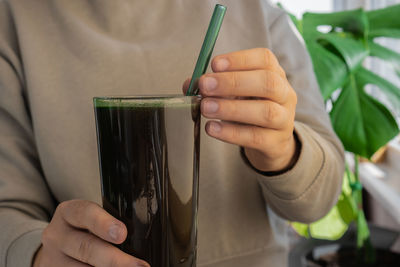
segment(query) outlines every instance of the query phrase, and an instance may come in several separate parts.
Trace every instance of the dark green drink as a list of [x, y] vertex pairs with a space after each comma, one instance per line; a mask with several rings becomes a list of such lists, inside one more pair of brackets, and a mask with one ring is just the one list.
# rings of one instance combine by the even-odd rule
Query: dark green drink
[[125, 252], [147, 261], [153, 267], [173, 267], [177, 266], [188, 267], [196, 266], [197, 217], [200, 129], [200, 98], [196, 96], [163, 96], [157, 97], [109, 98], [94, 98], [102, 189], [103, 207], [112, 215], [125, 223], [128, 229], [128, 236], [125, 242], [119, 246]]

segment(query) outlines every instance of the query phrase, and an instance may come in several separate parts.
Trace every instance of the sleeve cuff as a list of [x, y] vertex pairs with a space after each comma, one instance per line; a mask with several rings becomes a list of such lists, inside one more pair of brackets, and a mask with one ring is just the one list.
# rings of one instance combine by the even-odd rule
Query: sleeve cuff
[[306, 125], [299, 122], [295, 122], [295, 132], [301, 144], [300, 153], [296, 164], [289, 170], [281, 174], [270, 176], [266, 176], [255, 172], [256, 178], [260, 185], [265, 201], [278, 215], [287, 220], [308, 223], [315, 221], [325, 215], [334, 204], [340, 191], [340, 187], [343, 175], [343, 164], [340, 155], [333, 146], [316, 132]]
[[309, 189], [320, 174], [323, 168], [325, 161], [325, 155], [322, 148], [308, 128], [299, 122], [295, 122], [295, 132], [301, 145], [300, 148], [300, 152], [296, 163], [292, 168], [281, 174], [264, 176], [266, 175], [259, 176], [258, 180], [264, 188], [276, 197], [287, 200], [293, 200], [298, 198]]
[[47, 225], [47, 223], [37, 221], [35, 227], [36, 229], [31, 230], [23, 234], [13, 241], [7, 252], [6, 267], [31, 267], [32, 265], [33, 258], [39, 248], [41, 244], [41, 237], [43, 230]]

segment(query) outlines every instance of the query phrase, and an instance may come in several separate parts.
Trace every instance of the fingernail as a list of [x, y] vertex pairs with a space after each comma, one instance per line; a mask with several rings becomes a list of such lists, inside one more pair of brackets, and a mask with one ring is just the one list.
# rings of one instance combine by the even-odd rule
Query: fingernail
[[113, 224], [115, 225], [112, 225], [109, 229], [109, 236], [114, 240], [118, 240], [120, 233], [120, 231], [121, 229], [119, 225]]
[[220, 59], [216, 62], [217, 66], [216, 66], [218, 71], [222, 71], [227, 70], [230, 64], [230, 63], [227, 59], [223, 58], [221, 59]]
[[207, 91], [211, 91], [215, 89], [216, 89], [218, 83], [216, 79], [213, 77], [206, 77], [204, 82], [205, 84], [205, 88]]
[[209, 131], [212, 133], [219, 133], [221, 130], [221, 124], [217, 122], [210, 122], [209, 127]]
[[218, 103], [214, 101], [210, 100], [206, 100], [208, 101], [205, 101], [204, 108], [204, 112], [207, 113], [213, 113], [217, 112], [217, 111], [219, 107]]

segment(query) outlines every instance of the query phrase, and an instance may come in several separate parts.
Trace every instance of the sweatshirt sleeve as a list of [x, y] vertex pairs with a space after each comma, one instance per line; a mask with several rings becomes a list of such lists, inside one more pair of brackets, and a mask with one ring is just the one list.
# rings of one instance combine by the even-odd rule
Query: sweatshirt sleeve
[[45, 228], [54, 208], [54, 203], [46, 183], [41, 169], [35, 144], [32, 122], [29, 113], [29, 104], [27, 100], [27, 93], [25, 89], [23, 69], [21, 65], [21, 56], [18, 51], [18, 44], [17, 31], [7, 2], [0, 0], [0, 230], [0, 266], [9, 267], [29, 267], [35, 253], [40, 245], [41, 232]]
[[341, 143], [333, 131], [313, 70], [311, 60], [306, 50], [304, 42], [294, 25], [283, 11], [274, 9], [281, 14], [271, 24], [270, 28], [271, 49], [277, 57], [281, 65], [286, 72], [288, 80], [296, 92], [298, 99], [295, 121], [295, 132], [301, 145], [301, 149], [298, 160], [293, 168], [282, 174], [271, 176], [257, 175], [266, 202], [275, 212], [285, 219], [307, 223], [312, 222], [324, 216], [336, 202], [341, 189], [341, 185], [344, 169], [344, 153]]

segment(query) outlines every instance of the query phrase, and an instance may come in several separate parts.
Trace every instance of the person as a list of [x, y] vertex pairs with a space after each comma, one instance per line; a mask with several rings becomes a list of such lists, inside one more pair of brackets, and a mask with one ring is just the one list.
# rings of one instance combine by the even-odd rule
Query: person
[[[146, 262], [126, 254], [113, 245], [123, 242], [127, 234], [125, 225], [101, 209], [101, 194], [92, 97], [109, 95], [182, 94], [180, 87], [186, 77], [190, 77], [216, 0], [200, 1], [162, 0], [144, 1], [134, 0], [60, 1], [0, 0], [0, 265], [10, 267], [41, 266], [114, 266], [149, 266]], [[215, 49], [210, 72], [200, 78], [199, 87], [203, 97], [201, 108], [203, 119], [201, 143], [198, 239], [198, 266], [282, 266], [286, 264], [287, 248], [279, 239], [280, 235], [271, 218], [308, 223], [323, 217], [334, 204], [340, 191], [344, 163], [342, 146], [332, 130], [304, 44], [286, 14], [266, 1], [259, 0], [221, 1], [228, 9]]]

